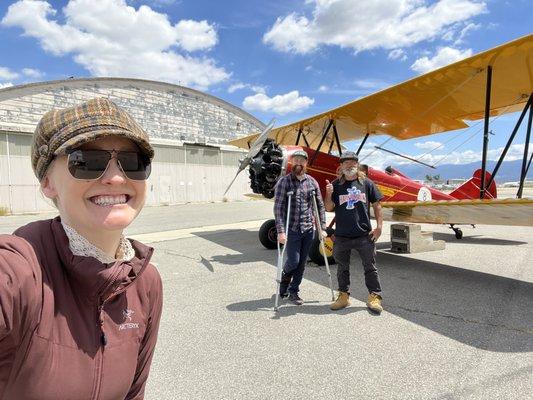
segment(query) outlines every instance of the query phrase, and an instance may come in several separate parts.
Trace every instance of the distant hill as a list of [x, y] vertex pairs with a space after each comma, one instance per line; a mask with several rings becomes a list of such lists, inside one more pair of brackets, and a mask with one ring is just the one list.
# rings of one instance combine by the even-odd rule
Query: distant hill
[[[438, 165], [436, 169], [432, 169], [416, 164], [403, 164], [393, 165], [393, 167], [413, 179], [417, 179], [424, 180], [427, 174], [434, 176], [440, 175], [441, 180], [460, 178], [466, 179], [470, 178], [475, 170], [481, 167], [481, 161], [472, 163], [459, 165], [451, 164]], [[520, 173], [522, 165], [522, 160], [516, 160], [503, 162], [496, 176], [496, 182], [500, 183], [512, 181], [518, 181], [520, 178]], [[487, 169], [491, 174], [496, 164], [496, 161], [487, 161]], [[529, 169], [528, 174], [526, 179], [533, 180], [533, 164]]]

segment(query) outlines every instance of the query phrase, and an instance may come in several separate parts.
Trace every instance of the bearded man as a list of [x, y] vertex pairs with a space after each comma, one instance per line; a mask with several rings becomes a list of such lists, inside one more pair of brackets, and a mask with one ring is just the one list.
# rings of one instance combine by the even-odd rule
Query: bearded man
[[[372, 311], [379, 314], [383, 309], [381, 303], [381, 287], [375, 261], [375, 243], [381, 235], [383, 219], [382, 210], [380, 201], [383, 197], [375, 185], [358, 167], [358, 157], [354, 152], [349, 151], [342, 153], [340, 160], [339, 177], [332, 183], [326, 182], [325, 206], [327, 211], [335, 211], [336, 226], [333, 253], [337, 266], [338, 288], [339, 292], [337, 300], [329, 307], [333, 310], [339, 310], [350, 305], [349, 297], [350, 277], [350, 258], [352, 250], [356, 250], [359, 254], [364, 268], [365, 281], [369, 294], [366, 305]], [[377, 223], [376, 229], [372, 229], [369, 210], [371, 203]]]
[[[314, 238], [315, 230], [315, 223], [320, 223], [322, 228], [322, 234], [327, 237], [326, 228], [325, 209], [318, 183], [312, 176], [306, 174], [308, 155], [304, 150], [296, 150], [291, 156], [292, 171], [280, 179], [276, 185], [274, 211], [279, 244], [286, 245], [287, 260], [283, 268], [279, 294], [283, 298], [288, 298], [293, 304], [302, 305], [303, 301], [299, 296], [299, 287], [302, 281], [307, 258]], [[314, 221], [312, 195], [316, 195], [317, 204], [320, 217], [320, 221]], [[292, 197], [290, 210], [287, 210], [289, 192]], [[287, 218], [289, 218], [289, 231], [285, 232]]]

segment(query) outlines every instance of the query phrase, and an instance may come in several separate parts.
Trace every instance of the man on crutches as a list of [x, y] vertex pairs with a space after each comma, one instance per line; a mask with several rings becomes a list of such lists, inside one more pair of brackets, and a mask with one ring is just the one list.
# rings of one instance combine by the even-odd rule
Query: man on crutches
[[320, 221], [317, 221], [322, 229], [323, 235], [326, 235], [325, 208], [317, 181], [311, 176], [306, 174], [306, 170], [308, 155], [304, 150], [296, 150], [291, 157], [292, 171], [280, 179], [276, 185], [274, 211], [279, 243], [285, 245], [284, 251], [287, 256], [280, 278], [278, 275], [279, 290], [276, 294], [276, 308], [278, 303], [277, 296], [289, 299], [293, 304], [302, 305], [303, 301], [299, 295], [299, 287], [302, 281], [306, 262], [312, 243], [315, 231], [314, 224], [315, 220], [313, 210], [313, 193], [316, 193]]

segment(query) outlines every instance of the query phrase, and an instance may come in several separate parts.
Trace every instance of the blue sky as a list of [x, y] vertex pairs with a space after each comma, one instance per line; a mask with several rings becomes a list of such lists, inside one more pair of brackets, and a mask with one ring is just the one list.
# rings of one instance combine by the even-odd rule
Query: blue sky
[[[271, 1], [257, 0], [193, 1], [181, 0], [96, 0], [38, 1], [0, 1], [0, 87], [38, 81], [61, 79], [70, 77], [107, 76], [135, 77], [172, 82], [204, 91], [243, 108], [265, 122], [275, 116], [278, 126], [316, 114], [449, 63], [531, 33], [533, 22], [533, 8], [528, 0], [507, 1], [449, 0], [432, 1], [414, 0], [289, 0]], [[482, 125], [462, 133], [453, 132], [405, 142], [389, 141], [385, 147], [417, 157], [440, 145], [438, 149], [422, 159], [433, 164], [448, 155], [441, 163], [465, 163], [480, 159]], [[489, 157], [496, 160], [518, 115], [502, 116], [493, 123]], [[509, 153], [510, 159], [521, 158], [525, 134], [523, 127]], [[376, 166], [398, 161], [389, 155], [374, 153], [369, 160]], [[374, 137], [371, 144], [381, 144], [386, 138]], [[471, 135], [472, 139], [461, 145]]]

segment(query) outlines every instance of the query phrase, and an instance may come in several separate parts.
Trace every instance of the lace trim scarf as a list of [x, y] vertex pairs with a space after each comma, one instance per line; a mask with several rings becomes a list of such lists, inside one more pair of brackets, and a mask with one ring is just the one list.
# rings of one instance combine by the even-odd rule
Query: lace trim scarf
[[111, 263], [117, 260], [129, 261], [135, 256], [135, 252], [130, 242], [123, 236], [121, 236], [119, 246], [117, 250], [115, 258], [111, 257], [99, 248], [91, 243], [71, 227], [62, 222], [61, 222], [69, 241], [69, 247], [74, 255], [79, 256], [93, 257], [102, 263]]

